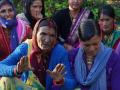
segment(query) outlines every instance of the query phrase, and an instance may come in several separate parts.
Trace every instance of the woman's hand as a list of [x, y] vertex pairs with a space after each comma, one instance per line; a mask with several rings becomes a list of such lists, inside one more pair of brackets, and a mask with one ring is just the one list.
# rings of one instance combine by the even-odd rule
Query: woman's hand
[[32, 70], [34, 69], [32, 68], [31, 68], [29, 64], [28, 57], [27, 56], [23, 56], [17, 64], [18, 65], [14, 68], [14, 72], [17, 73], [21, 73], [25, 71]]
[[43, 17], [42, 13], [40, 13], [36, 12], [35, 17], [36, 20], [42, 19]]
[[61, 81], [59, 80], [64, 80], [65, 70], [65, 66], [62, 64], [57, 64], [53, 71], [47, 70], [47, 72], [53, 79], [54, 80], [57, 82]]

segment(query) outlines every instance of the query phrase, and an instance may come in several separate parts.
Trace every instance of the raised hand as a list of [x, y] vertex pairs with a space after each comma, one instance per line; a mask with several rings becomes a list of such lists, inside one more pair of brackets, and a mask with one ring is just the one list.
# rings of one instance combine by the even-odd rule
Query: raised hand
[[54, 79], [52, 80], [59, 81], [61, 80], [64, 79], [65, 71], [65, 66], [62, 64], [57, 64], [53, 71], [47, 70], [47, 73]]
[[36, 20], [42, 19], [43, 17], [44, 16], [40, 13], [36, 12], [35, 15]]
[[27, 56], [23, 56], [17, 64], [17, 67], [16, 65], [15, 69], [17, 73], [22, 73], [24, 71], [33, 70], [33, 68], [31, 68], [29, 64], [28, 57]]

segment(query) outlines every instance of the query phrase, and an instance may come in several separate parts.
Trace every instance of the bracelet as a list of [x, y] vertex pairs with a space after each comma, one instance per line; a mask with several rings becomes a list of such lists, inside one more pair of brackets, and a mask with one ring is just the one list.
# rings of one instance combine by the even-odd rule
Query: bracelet
[[60, 79], [59, 81], [53, 80], [53, 84], [56, 85], [60, 85], [64, 83], [64, 78]]
[[19, 73], [18, 71], [16, 67], [15, 67], [14, 71], [14, 75], [18, 77], [20, 77], [22, 73], [23, 72]]

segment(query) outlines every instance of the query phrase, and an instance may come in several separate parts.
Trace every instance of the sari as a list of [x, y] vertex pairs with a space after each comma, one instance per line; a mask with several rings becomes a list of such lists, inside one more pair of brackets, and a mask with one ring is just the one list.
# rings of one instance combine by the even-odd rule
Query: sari
[[109, 35], [104, 35], [102, 41], [105, 45], [114, 49], [116, 49], [117, 48], [120, 41], [120, 31], [116, 30], [112, 30], [114, 31]]
[[[21, 76], [21, 78], [13, 77], [2, 77], [0, 81], [0, 90], [45, 90], [45, 87], [40, 83], [38, 78], [37, 77], [33, 72], [34, 71], [28, 71], [24, 72]], [[30, 53], [32, 49], [32, 44], [30, 40], [26, 40], [25, 43], [28, 43], [28, 53], [27, 54], [28, 58], [28, 62], [25, 63], [28, 63], [29, 67], [31, 67], [30, 62]]]
[[1, 24], [4, 22], [0, 22], [1, 26], [0, 27], [0, 44], [1, 42], [0, 47], [0, 60], [2, 60], [8, 56], [11, 52], [15, 50], [16, 47], [26, 39], [29, 38], [31, 38], [32, 34], [32, 32], [28, 25], [24, 22], [22, 20], [16, 19], [16, 21], [14, 21], [18, 23], [13, 23], [14, 24], [10, 26], [12, 27], [13, 25], [14, 27], [10, 32], [10, 37], [8, 36], [6, 32], [8, 31], [4, 29], [7, 29], [2, 26], [5, 24]]
[[79, 13], [76, 20], [75, 21], [72, 25], [70, 29], [70, 32], [67, 40], [68, 44], [73, 45], [71, 46], [76, 47], [80, 44], [79, 43], [78, 30], [80, 23], [86, 20], [88, 17], [90, 13], [90, 12], [91, 11], [86, 8], [82, 8]]

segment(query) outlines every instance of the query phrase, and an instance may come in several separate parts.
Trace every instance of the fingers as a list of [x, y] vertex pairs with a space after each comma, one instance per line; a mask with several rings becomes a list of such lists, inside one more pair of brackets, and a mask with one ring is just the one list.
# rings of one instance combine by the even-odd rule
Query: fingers
[[20, 64], [23, 66], [29, 65], [28, 64], [28, 57], [27, 56], [23, 56], [20, 60]]
[[44, 17], [43, 16], [41, 13], [37, 12], [36, 12], [35, 16], [38, 21], [40, 19]]
[[58, 81], [62, 79], [60, 78], [63, 78], [65, 74], [65, 66], [62, 64], [57, 64], [53, 71], [47, 70], [46, 69], [47, 74], [49, 74], [54, 80], [58, 80]]
[[20, 73], [28, 69], [28, 57], [27, 56], [23, 56], [17, 64], [17, 71]]
[[55, 68], [56, 72], [62, 73], [64, 71], [65, 67], [63, 64], [57, 64]]

